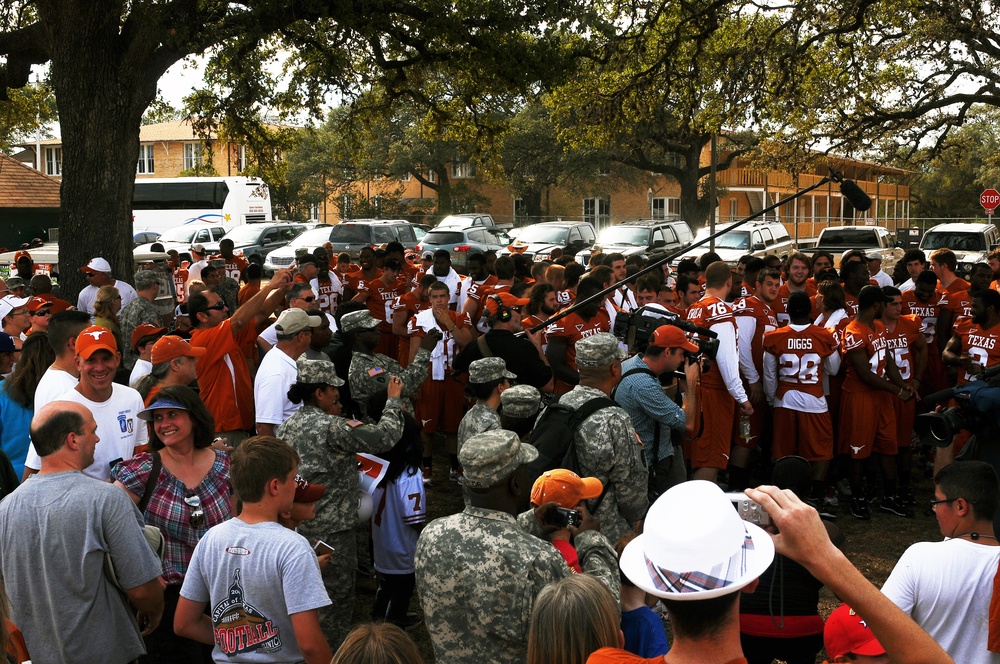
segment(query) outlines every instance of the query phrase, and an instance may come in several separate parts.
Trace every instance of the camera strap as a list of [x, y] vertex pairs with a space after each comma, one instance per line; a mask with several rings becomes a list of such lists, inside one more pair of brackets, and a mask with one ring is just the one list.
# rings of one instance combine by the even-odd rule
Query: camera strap
[[[654, 433], [652, 453], [652, 462], [649, 466], [649, 472], [650, 480], [655, 479], [655, 467], [659, 460], [660, 438], [661, 434], [659, 421], [654, 419]], [[643, 363], [640, 367], [634, 368], [624, 373], [611, 393], [614, 399], [618, 389], [625, 378], [637, 374], [646, 374], [657, 380], [657, 375]]]

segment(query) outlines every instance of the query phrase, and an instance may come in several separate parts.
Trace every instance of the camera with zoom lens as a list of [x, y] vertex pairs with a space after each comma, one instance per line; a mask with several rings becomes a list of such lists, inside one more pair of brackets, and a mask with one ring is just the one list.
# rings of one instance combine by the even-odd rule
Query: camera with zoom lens
[[613, 333], [630, 347], [632, 351], [644, 353], [655, 330], [662, 325], [673, 325], [695, 336], [690, 340], [700, 348], [697, 352], [684, 351], [689, 364], [704, 359], [713, 360], [719, 351], [719, 341], [711, 330], [699, 327], [681, 318], [657, 304], [643, 306], [630, 314], [623, 312], [617, 314]]
[[933, 412], [918, 415], [915, 422], [915, 428], [923, 444], [940, 447], [946, 447], [952, 444], [955, 434], [962, 430], [968, 430], [979, 436], [985, 435], [991, 439], [1000, 431], [1000, 365], [979, 372], [978, 379], [956, 388], [947, 389], [928, 395], [924, 400], [925, 404], [931, 406], [953, 399], [957, 405]]

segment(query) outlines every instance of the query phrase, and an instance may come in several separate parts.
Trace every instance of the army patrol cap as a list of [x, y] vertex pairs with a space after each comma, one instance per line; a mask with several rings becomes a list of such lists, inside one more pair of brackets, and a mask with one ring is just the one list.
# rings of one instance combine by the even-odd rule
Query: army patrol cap
[[297, 374], [296, 381], [303, 384], [324, 384], [339, 387], [345, 384], [345, 381], [338, 377], [336, 373], [334, 364], [332, 362], [323, 360], [313, 360], [301, 358], [296, 361]]
[[287, 335], [297, 334], [305, 330], [320, 327], [323, 321], [319, 316], [311, 316], [301, 309], [291, 308], [282, 312], [275, 324], [275, 329], [278, 334]]
[[340, 327], [342, 333], [347, 333], [360, 331], [377, 327], [380, 322], [373, 317], [369, 311], [366, 309], [359, 311], [353, 312], [346, 314], [341, 318]]
[[576, 356], [576, 364], [580, 367], [602, 367], [610, 365], [615, 361], [625, 359], [626, 354], [619, 346], [618, 338], [609, 333], [601, 333], [581, 339], [575, 344]]
[[516, 379], [516, 375], [507, 370], [505, 362], [501, 357], [490, 357], [477, 360], [470, 363], [468, 371], [470, 382], [476, 384], [482, 384], [501, 379], [501, 378]]
[[464, 469], [465, 483], [469, 488], [485, 489], [497, 485], [511, 475], [521, 465], [534, 461], [539, 456], [536, 447], [520, 442], [519, 437], [512, 431], [497, 429], [478, 434], [467, 440], [459, 451], [459, 461]]
[[501, 396], [502, 413], [508, 417], [525, 418], [535, 416], [539, 411], [541, 399], [541, 394], [538, 389], [530, 385], [517, 385], [502, 391]]

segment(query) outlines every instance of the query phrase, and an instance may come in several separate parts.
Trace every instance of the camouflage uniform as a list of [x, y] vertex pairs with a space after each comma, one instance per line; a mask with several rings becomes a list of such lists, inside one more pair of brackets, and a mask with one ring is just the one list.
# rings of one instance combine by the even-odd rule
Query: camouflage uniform
[[464, 415], [459, 425], [457, 441], [459, 451], [466, 441], [473, 436], [483, 432], [501, 428], [501, 423], [498, 414], [488, 405], [482, 402], [478, 402]]
[[238, 282], [230, 277], [225, 277], [220, 283], [215, 286], [214, 291], [223, 301], [229, 309], [231, 314], [235, 312], [239, 306], [238, 299], [238, 294], [240, 287]]
[[[143, 297], [138, 296], [122, 308], [119, 314], [119, 327], [121, 331], [122, 339], [126, 345], [130, 343], [132, 332], [141, 324], [148, 323], [158, 327], [163, 327], [162, 319], [153, 304]], [[132, 352], [131, 346], [122, 347], [122, 360], [125, 367], [131, 370], [139, 356]]]
[[[309, 482], [325, 486], [327, 491], [317, 502], [316, 518], [299, 524], [298, 532], [311, 541], [321, 539], [336, 550], [333, 558], [323, 571], [324, 583], [334, 604], [320, 609], [320, 621], [324, 634], [334, 651], [349, 631], [353, 614], [357, 554], [354, 530], [357, 520], [359, 486], [356, 452], [379, 453], [390, 449], [401, 438], [403, 427], [402, 404], [399, 399], [389, 398], [378, 425], [370, 425], [328, 414], [307, 403], [278, 428], [277, 436], [295, 448], [300, 454], [299, 474]], [[299, 382], [336, 383], [303, 376], [303, 365], [325, 365], [337, 381], [332, 363], [299, 359]]]
[[[600, 521], [602, 533], [612, 542], [629, 533], [637, 522], [643, 519], [648, 508], [647, 483], [647, 470], [645, 456], [629, 416], [624, 409], [614, 406], [599, 410], [581, 423], [575, 433], [574, 442], [578, 467], [574, 469], [580, 477], [597, 477], [604, 484], [605, 492], [595, 515]], [[607, 366], [615, 359], [620, 359], [616, 338], [610, 334], [604, 333], [582, 339], [576, 345], [578, 366], [595, 367]], [[559, 399], [559, 403], [574, 409], [595, 398], [609, 396], [597, 388], [579, 385]]]
[[516, 385], [504, 391], [501, 395], [501, 411], [504, 415], [514, 418], [526, 418], [535, 417], [540, 409], [541, 401], [541, 394], [538, 389], [530, 385]]
[[[430, 366], [430, 351], [421, 348], [417, 352], [412, 363], [404, 370], [398, 361], [380, 353], [370, 354], [354, 351], [348, 373], [351, 395], [364, 414], [367, 398], [386, 389], [389, 376], [398, 376], [403, 382], [403, 408], [409, 413], [413, 414], [413, 406], [410, 396], [420, 388], [429, 374]], [[372, 420], [371, 414], [365, 413], [366, 420]]]
[[[500, 664], [525, 662], [528, 631], [534, 599], [545, 585], [573, 573], [562, 557], [551, 544], [524, 531], [509, 513], [468, 505], [462, 513], [435, 520], [420, 534], [415, 555], [416, 581], [425, 620], [438, 664], [495, 662]], [[535, 448], [520, 443], [512, 432], [497, 430], [473, 436], [459, 453], [468, 489], [487, 488], [507, 479], [519, 466], [538, 457]], [[616, 556], [607, 541], [598, 533], [587, 532], [577, 538], [578, 555], [585, 568], [602, 570], [601, 578], [612, 583], [616, 597], [619, 590]]]

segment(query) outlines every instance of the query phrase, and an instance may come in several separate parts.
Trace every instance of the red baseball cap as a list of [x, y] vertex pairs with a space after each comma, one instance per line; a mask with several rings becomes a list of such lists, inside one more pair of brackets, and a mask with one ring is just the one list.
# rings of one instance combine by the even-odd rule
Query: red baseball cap
[[677, 348], [681, 348], [690, 352], [698, 352], [699, 347], [689, 339], [684, 331], [673, 325], [668, 324], [658, 327], [651, 338], [648, 345], [666, 349]]
[[294, 499], [294, 503], [313, 503], [319, 500], [325, 493], [326, 487], [321, 485], [311, 484], [300, 475], [295, 476], [296, 487]]
[[487, 314], [492, 316], [497, 314], [499, 307], [494, 297], [499, 297], [502, 303], [506, 307], [518, 307], [527, 305], [529, 302], [529, 298], [516, 298], [508, 292], [501, 292], [491, 294], [486, 296], [484, 307]]
[[131, 347], [134, 351], [142, 338], [159, 334], [165, 331], [166, 328], [157, 326], [147, 323], [143, 323], [135, 328], [131, 336]]
[[200, 347], [192, 347], [186, 340], [174, 335], [165, 335], [156, 341], [151, 350], [151, 363], [155, 365], [170, 361], [179, 357], [185, 356], [190, 357], [200, 357], [206, 354], [207, 349]]
[[574, 509], [581, 501], [598, 497], [603, 493], [603, 484], [599, 479], [591, 477], [581, 478], [575, 472], [564, 469], [555, 469], [544, 472], [535, 482], [531, 491], [531, 501], [538, 506], [554, 500], [561, 508]]
[[78, 335], [76, 343], [76, 353], [84, 359], [89, 359], [97, 350], [106, 350], [115, 355], [118, 351], [117, 344], [114, 336], [110, 330], [101, 326], [91, 326], [86, 328]]
[[880, 644], [863, 619], [858, 615], [847, 604], [843, 604], [830, 615], [825, 624], [824, 631], [824, 643], [828, 656], [831, 660], [849, 653], [857, 655], [870, 656], [877, 656], [885, 654], [886, 650]]

